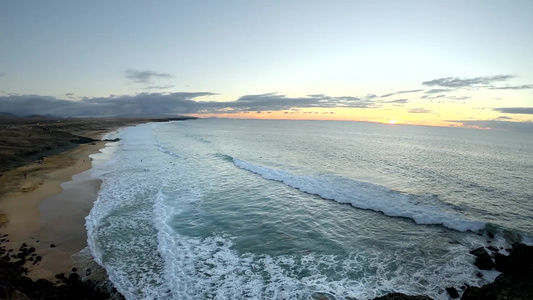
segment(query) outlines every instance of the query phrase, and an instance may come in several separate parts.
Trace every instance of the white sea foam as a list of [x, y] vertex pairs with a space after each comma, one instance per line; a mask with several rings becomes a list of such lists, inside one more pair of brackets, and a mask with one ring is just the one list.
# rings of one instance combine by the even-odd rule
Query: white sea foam
[[333, 200], [342, 203], [347, 203], [357, 208], [381, 212], [388, 216], [410, 218], [418, 224], [435, 225], [442, 225], [451, 229], [462, 231], [479, 231], [485, 227], [485, 223], [464, 218], [455, 213], [444, 211], [441, 207], [428, 205], [418, 202], [407, 195], [393, 191], [385, 187], [365, 182], [357, 181], [348, 178], [337, 176], [310, 176], [294, 175], [287, 171], [265, 167], [234, 158], [234, 165], [257, 174], [266, 179], [278, 181], [306, 193], [317, 195], [325, 199]]
[[[270, 256], [247, 253], [239, 253], [234, 247], [231, 236], [221, 236], [193, 237], [178, 233], [171, 223], [173, 219], [182, 213], [183, 204], [199, 201], [202, 196], [201, 191], [194, 189], [172, 190], [171, 196], [159, 191], [154, 207], [155, 225], [158, 230], [158, 251], [165, 261], [165, 277], [172, 292], [172, 299], [308, 299], [320, 292], [332, 295], [340, 300], [349, 297], [360, 299], [369, 299], [393, 291], [399, 291], [412, 294], [428, 293], [436, 299], [448, 299], [442, 286], [452, 286], [458, 283], [478, 284], [478, 279], [473, 276], [474, 268], [465, 248], [461, 246], [451, 246], [450, 251], [454, 252], [453, 258], [440, 265], [434, 264], [431, 258], [422, 259], [428, 254], [420, 255], [414, 269], [404, 269], [399, 265], [395, 271], [390, 268], [412, 253], [412, 249], [400, 249], [391, 255], [388, 251], [380, 252], [365, 252], [353, 253], [347, 257], [314, 254]], [[194, 175], [194, 170], [185, 170], [179, 176], [179, 182], [185, 187], [200, 179]]]
[[160, 181], [157, 180], [158, 170], [151, 172], [139, 172], [148, 164], [154, 164], [159, 163], [157, 157], [146, 157], [146, 152], [153, 144], [149, 125], [141, 125], [134, 128], [126, 128], [119, 135], [126, 143], [120, 143], [120, 147], [115, 151], [111, 160], [96, 167], [94, 173], [103, 180], [98, 198], [86, 220], [86, 226], [88, 234], [88, 245], [95, 260], [106, 269], [110, 279], [121, 293], [128, 299], [151, 298], [159, 298], [167, 292], [168, 288], [161, 272], [163, 263], [157, 252], [157, 233], [152, 223], [153, 202], [156, 196]]
[[158, 228], [159, 250], [165, 261], [165, 276], [169, 282], [173, 299], [310, 299], [319, 292], [328, 294], [339, 299], [353, 298], [360, 299], [370, 299], [394, 291], [415, 294], [426, 293], [437, 299], [446, 300], [448, 296], [442, 287], [465, 283], [472, 285], [480, 284], [473, 275], [474, 269], [471, 262], [461, 247], [450, 250], [456, 253], [454, 258], [439, 266], [430, 265], [431, 260], [419, 259], [417, 269], [404, 269], [400, 265], [395, 271], [391, 271], [391, 266], [402, 260], [412, 249], [398, 250], [393, 257], [381, 252], [361, 252], [342, 258], [332, 255], [319, 255], [311, 253], [300, 256], [286, 255], [274, 257], [266, 255], [253, 255], [249, 253], [239, 253], [235, 251], [230, 237], [218, 236], [203, 238], [195, 238], [177, 234], [168, 223], [172, 205], [165, 204], [164, 196], [160, 195], [161, 202], [155, 207]]

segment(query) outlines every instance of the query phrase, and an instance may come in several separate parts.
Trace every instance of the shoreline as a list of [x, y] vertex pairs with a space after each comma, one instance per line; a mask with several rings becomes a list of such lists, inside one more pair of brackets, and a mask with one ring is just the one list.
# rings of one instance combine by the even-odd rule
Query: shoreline
[[91, 118], [79, 119], [29, 118], [0, 118], [0, 134], [3, 138], [0, 143], [0, 299], [108, 299], [112, 297], [121, 300], [121, 295], [115, 290], [106, 273], [93, 259], [87, 247], [87, 235], [84, 218], [90, 213], [98, 194], [102, 180], [91, 177], [92, 160], [89, 155], [99, 153], [109, 141], [102, 140], [105, 134], [130, 126], [152, 122], [178, 121], [192, 119], [187, 117], [165, 118]]
[[0, 231], [8, 236], [7, 241], [3, 242], [3, 246], [9, 250], [15, 251], [24, 244], [35, 248], [35, 253], [43, 258], [36, 265], [30, 261], [24, 265], [28, 270], [28, 277], [33, 280], [44, 279], [56, 281], [55, 275], [61, 273], [70, 273], [74, 264], [71, 256], [83, 250], [87, 244], [87, 235], [85, 229], [85, 219], [96, 199], [101, 180], [90, 177], [91, 161], [89, 155], [97, 153], [106, 146], [104, 141], [87, 144], [83, 144], [76, 148], [47, 157], [43, 165], [34, 163], [3, 173], [6, 180], [14, 181], [19, 178], [19, 191], [5, 194], [0, 197], [0, 210], [4, 216]]

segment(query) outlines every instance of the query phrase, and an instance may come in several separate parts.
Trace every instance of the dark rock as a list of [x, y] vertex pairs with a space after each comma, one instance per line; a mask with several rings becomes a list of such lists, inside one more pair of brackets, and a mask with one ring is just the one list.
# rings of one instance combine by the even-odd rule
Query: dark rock
[[470, 287], [465, 290], [461, 300], [483, 300], [487, 299], [502, 300], [526, 300], [533, 299], [533, 247], [522, 244], [515, 244], [509, 256], [505, 256], [499, 253], [495, 254], [496, 265], [503, 273], [498, 276], [493, 283], [490, 283], [481, 287]]
[[499, 275], [493, 283], [488, 284], [481, 287], [470, 287], [466, 290], [460, 300], [485, 300], [489, 299], [506, 300], [524, 300], [533, 299], [533, 276], [524, 277]]
[[71, 273], [68, 278], [69, 278], [69, 281], [74, 282], [80, 281], [81, 280], [79, 275], [76, 273]]
[[389, 293], [389, 294], [379, 297], [372, 299], [375, 300], [433, 300], [433, 299], [427, 296], [417, 295], [418, 296], [413, 296], [407, 295], [400, 293]]
[[120, 141], [120, 138], [116, 138], [114, 139], [104, 139], [104, 141], [109, 142], [115, 142]]
[[449, 287], [445, 289], [447, 293], [448, 293], [450, 297], [454, 299], [459, 298], [459, 294], [457, 290], [453, 287]]
[[76, 272], [77, 270], [77, 268], [73, 267], [72, 270], [72, 272]]
[[499, 251], [497, 247], [496, 249], [496, 247], [492, 245], [488, 247], [489, 250], [493, 252], [498, 252]]
[[485, 253], [489, 254], [488, 253], [484, 247], [480, 247], [475, 249], [471, 251], [470, 250], [470, 254], [471, 254], [477, 257]]
[[492, 232], [488, 232], [488, 237], [492, 239], [494, 239], [495, 236], [494, 235]]
[[533, 246], [529, 246], [524, 244], [514, 244], [513, 248], [508, 257], [508, 262], [509, 266], [506, 272], [516, 274], [533, 274]]
[[70, 142], [80, 144], [85, 144], [90, 143], [98, 141], [96, 140], [91, 138], [80, 136], [78, 136], [74, 139], [70, 140]]
[[[87, 299], [122, 299], [119, 294], [115, 295], [112, 286], [110, 288], [101, 286], [91, 281], [82, 282], [77, 274], [73, 273], [67, 278], [62, 274], [57, 274], [56, 278], [62, 280], [55, 283], [44, 279], [40, 279], [33, 281], [27, 277], [28, 269], [24, 267], [25, 258], [31, 250], [27, 245], [23, 245], [19, 254], [23, 257], [21, 259], [11, 263], [7, 254], [0, 258], [0, 299], [78, 299], [82, 300]], [[28, 260], [34, 259], [34, 264], [43, 257], [32, 255]], [[4, 247], [0, 246], [0, 254], [7, 253]]]
[[51, 249], [52, 248], [55, 248], [57, 246], [54, 244], [50, 244]]
[[477, 257], [474, 263], [475, 266], [482, 270], [492, 270], [494, 267], [494, 263], [491, 258], [489, 254], [485, 251], [486, 252], [478, 256]]
[[496, 253], [494, 254], [495, 262], [495, 269], [500, 272], [503, 272], [509, 269], [509, 261], [508, 256], [504, 255], [500, 253]]

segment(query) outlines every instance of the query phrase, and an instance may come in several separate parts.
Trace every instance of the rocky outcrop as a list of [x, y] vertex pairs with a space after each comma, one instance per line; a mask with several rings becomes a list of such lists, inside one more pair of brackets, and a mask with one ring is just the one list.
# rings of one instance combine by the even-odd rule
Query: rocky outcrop
[[[477, 257], [474, 263], [480, 270], [490, 270], [495, 269], [502, 272], [493, 282], [480, 287], [467, 287], [460, 300], [533, 300], [533, 246], [529, 246], [524, 244], [515, 244], [512, 248], [507, 250], [511, 253], [508, 256], [500, 253], [498, 248], [490, 247], [486, 249], [482, 247], [473, 250], [469, 253]], [[432, 298], [425, 296], [411, 296], [399, 293], [391, 293], [381, 297], [375, 298], [373, 300], [427, 300]], [[458, 291], [454, 287], [445, 288], [450, 298], [455, 299], [459, 297]]]
[[484, 247], [481, 247], [471, 251], [469, 252], [477, 257], [474, 263], [475, 266], [482, 270], [492, 270], [494, 267], [494, 263], [491, 257], [488, 252]]
[[[77, 273], [73, 272], [68, 275], [62, 274], [55, 275], [58, 280], [56, 283], [47, 280], [41, 279], [34, 281], [26, 276], [28, 270], [24, 267], [28, 261], [34, 265], [40, 263], [40, 257], [35, 253], [35, 249], [23, 243], [17, 254], [0, 247], [0, 299], [109, 299], [113, 296], [114, 299], [120, 298], [120, 294], [114, 292], [112, 288], [108, 289], [91, 281], [82, 281]], [[7, 235], [0, 235], [5, 239]]]
[[462, 300], [528, 300], [533, 299], [533, 247], [523, 244], [515, 244], [510, 252], [511, 253], [507, 256], [498, 252], [494, 252], [494, 268], [502, 273], [493, 282], [480, 287], [470, 287], [466, 289], [461, 299]]
[[407, 295], [400, 293], [392, 293], [376, 298], [373, 299], [376, 300], [433, 300], [433, 299], [427, 296], [417, 295], [413, 296]]

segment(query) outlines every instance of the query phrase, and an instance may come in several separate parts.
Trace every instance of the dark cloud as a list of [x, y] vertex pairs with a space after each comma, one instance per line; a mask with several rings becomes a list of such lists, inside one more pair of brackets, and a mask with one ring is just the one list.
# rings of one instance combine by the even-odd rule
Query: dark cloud
[[376, 103], [370, 99], [349, 96], [335, 97], [320, 94], [314, 95], [310, 95], [306, 97], [300, 97], [292, 98], [275, 93], [266, 93], [268, 94], [250, 95], [243, 96], [234, 102], [221, 102], [227, 104], [226, 112], [233, 111], [237, 112], [241, 111], [270, 110], [287, 110], [293, 108], [336, 108], [340, 107], [347, 108], [368, 108], [379, 107]]
[[414, 109], [410, 109], [409, 108], [408, 113], [431, 113], [431, 111], [427, 109], [421, 108], [412, 108]]
[[70, 92], [66, 93], [65, 92], [65, 96], [69, 99], [74, 99], [76, 98], [74, 93]]
[[165, 73], [157, 73], [153, 71], [141, 71], [133, 69], [130, 69], [126, 70], [126, 78], [127, 78], [137, 83], [151, 83], [153, 78], [172, 78], [172, 75]]
[[29, 115], [34, 114], [60, 116], [104, 116], [137, 115], [172, 114], [182, 114], [196, 112], [198, 104], [193, 99], [200, 96], [213, 95], [212, 93], [182, 93], [162, 94], [156, 93], [148, 94], [144, 93], [133, 96], [115, 96], [95, 98], [84, 98], [78, 101], [59, 99], [52, 97], [32, 95], [8, 96], [0, 96], [0, 103], [1, 111], [22, 115]]
[[504, 81], [516, 77], [512, 75], [496, 75], [494, 76], [489, 76], [469, 78], [449, 77], [436, 79], [428, 81], [422, 82], [423, 85], [432, 86], [436, 86], [450, 88], [460, 88], [477, 87], [490, 86], [492, 83]]
[[529, 89], [533, 89], [533, 84], [530, 84], [526, 85], [511, 86], [495, 87], [490, 87], [490, 89], [507, 90], [516, 90]]
[[505, 116], [501, 116], [495, 119], [496, 120], [512, 120], [513, 118]]
[[431, 89], [424, 92], [427, 94], [434, 94], [448, 92], [452, 90], [449, 89]]
[[383, 95], [379, 96], [382, 98], [389, 97], [395, 95], [409, 93], [411, 93], [423, 91], [423, 89], [418, 89], [416, 90], [410, 90], [400, 91], [396, 92]]
[[432, 96], [428, 95], [424, 95], [419, 98], [424, 99], [428, 99], [432, 100], [434, 99], [443, 98], [447, 96], [445, 95], [438, 95]]
[[343, 97], [332, 97], [325, 95], [319, 95], [293, 98], [274, 93], [242, 96], [235, 101], [199, 101], [195, 99], [204, 96], [212, 96], [217, 94], [206, 92], [188, 93], [182, 92], [180, 93], [142, 93], [132, 96], [128, 95], [91, 98], [84, 98], [78, 101], [73, 101], [44, 96], [28, 95], [22, 95], [0, 96], [1, 111], [24, 115], [36, 114], [60, 116], [102, 116], [139, 115], [209, 113], [216, 113], [227, 114], [243, 112], [296, 110], [307, 108], [374, 108], [380, 105], [371, 99], [347, 96]]
[[495, 108], [492, 110], [497, 111], [502, 113], [517, 114], [533, 114], [533, 107], [504, 107], [500, 108]]

